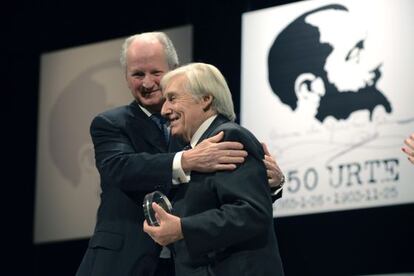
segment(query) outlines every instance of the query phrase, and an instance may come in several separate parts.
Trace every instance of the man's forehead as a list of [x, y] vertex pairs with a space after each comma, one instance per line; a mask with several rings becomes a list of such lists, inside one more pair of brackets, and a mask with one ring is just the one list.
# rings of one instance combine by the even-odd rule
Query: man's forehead
[[161, 43], [157, 41], [147, 42], [149, 41], [134, 41], [129, 47], [127, 51], [127, 60], [130, 64], [131, 62], [150, 63], [156, 63], [164, 65], [168, 65], [167, 60], [164, 49]]
[[143, 49], [150, 49], [163, 48], [163, 44], [158, 40], [154, 38], [142, 37], [137, 37], [131, 42], [128, 48], [128, 50], [133, 49], [138, 49], [136, 48]]
[[179, 75], [175, 76], [170, 79], [165, 87], [165, 89], [163, 89], [165, 94], [168, 94], [186, 92], [186, 86], [187, 78], [183, 75]]
[[178, 75], [171, 77], [168, 81], [166, 86], [166, 90], [170, 90], [174, 88], [182, 88], [186, 80], [183, 75]]

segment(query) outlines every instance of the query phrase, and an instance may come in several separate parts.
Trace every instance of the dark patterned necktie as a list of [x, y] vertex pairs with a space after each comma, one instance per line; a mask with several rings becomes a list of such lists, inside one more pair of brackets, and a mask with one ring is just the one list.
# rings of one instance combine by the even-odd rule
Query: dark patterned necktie
[[151, 121], [152, 120], [153, 120], [161, 131], [165, 140], [168, 145], [169, 142], [169, 135], [170, 135], [167, 124], [167, 120], [158, 113], [155, 113], [150, 116]]

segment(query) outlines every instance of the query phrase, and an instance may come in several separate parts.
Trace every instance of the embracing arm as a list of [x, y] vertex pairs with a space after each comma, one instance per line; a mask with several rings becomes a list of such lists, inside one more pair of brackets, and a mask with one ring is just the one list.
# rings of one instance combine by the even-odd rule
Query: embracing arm
[[154, 150], [150, 147], [143, 145], [142, 151], [138, 151], [134, 148], [130, 139], [125, 130], [107, 117], [100, 115], [93, 120], [90, 130], [94, 145], [95, 153], [96, 165], [101, 175], [105, 182], [111, 185], [116, 185], [125, 191], [152, 191], [156, 189], [168, 190], [171, 183], [172, 173], [171, 169], [174, 153], [149, 153]]
[[[244, 147], [242, 143], [234, 141], [226, 141], [220, 142], [224, 136], [224, 132], [220, 132], [214, 136], [204, 140], [193, 149], [184, 152], [181, 159], [181, 165], [183, 170], [188, 173], [192, 171], [205, 172], [212, 172], [226, 170], [232, 170], [236, 169], [237, 165], [243, 163], [248, 153], [242, 148]], [[265, 143], [261, 143], [265, 154], [263, 161], [266, 169], [268, 180], [268, 184], [272, 191], [272, 197], [273, 201], [281, 196], [281, 189], [283, 186], [285, 179], [281, 170], [276, 161], [270, 153]]]
[[212, 172], [226, 170], [232, 170], [236, 169], [236, 165], [244, 162], [247, 152], [242, 148], [244, 147], [242, 143], [235, 141], [222, 141], [225, 132], [221, 131], [216, 135], [204, 140], [193, 149], [184, 152], [182, 158], [181, 162], [183, 170], [187, 172], [191, 171], [206, 172]]

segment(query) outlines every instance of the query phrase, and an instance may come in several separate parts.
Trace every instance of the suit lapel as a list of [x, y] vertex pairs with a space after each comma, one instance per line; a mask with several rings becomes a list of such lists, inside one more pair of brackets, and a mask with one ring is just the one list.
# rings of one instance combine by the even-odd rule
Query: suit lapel
[[132, 136], [134, 137], [138, 134], [140, 134], [146, 142], [155, 147], [161, 152], [167, 152], [168, 147], [161, 132], [155, 124], [140, 108], [136, 101], [133, 101], [130, 105], [131, 115], [128, 119], [129, 128], [132, 130]]
[[219, 114], [214, 120], [208, 128], [202, 135], [197, 143], [198, 144], [205, 139], [209, 137], [213, 136], [215, 130], [221, 125], [229, 121], [227, 118]]

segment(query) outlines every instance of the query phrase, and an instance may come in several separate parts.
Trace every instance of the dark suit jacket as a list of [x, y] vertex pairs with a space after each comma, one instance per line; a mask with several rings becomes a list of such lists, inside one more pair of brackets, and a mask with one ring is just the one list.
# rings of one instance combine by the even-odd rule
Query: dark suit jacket
[[214, 135], [223, 130], [225, 134], [224, 140], [240, 141], [248, 152], [248, 156], [245, 162], [234, 171], [229, 172], [203, 173], [191, 172], [191, 182], [179, 185], [174, 198], [173, 208], [175, 215], [180, 216], [184, 239], [174, 243], [176, 276], [195, 275], [218, 275], [229, 276], [233, 275], [276, 276], [283, 275], [283, 270], [273, 226], [272, 205], [265, 168], [262, 160], [264, 153], [261, 145], [249, 131], [219, 115], [200, 139], [200, 141]]
[[83, 260], [77, 272], [77, 276], [114, 276], [139, 275], [148, 276], [153, 275], [159, 255], [160, 247], [142, 230], [144, 218], [142, 204], [144, 195], [157, 189], [168, 194], [171, 184], [174, 153], [167, 153], [167, 146], [161, 133], [157, 127], [139, 107], [135, 101], [129, 105], [116, 108], [101, 114], [94, 118], [90, 129], [95, 151], [96, 165], [99, 171], [101, 179], [101, 202], [98, 210], [96, 227]]

